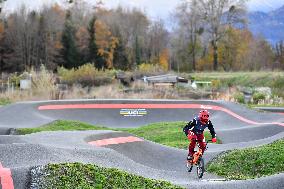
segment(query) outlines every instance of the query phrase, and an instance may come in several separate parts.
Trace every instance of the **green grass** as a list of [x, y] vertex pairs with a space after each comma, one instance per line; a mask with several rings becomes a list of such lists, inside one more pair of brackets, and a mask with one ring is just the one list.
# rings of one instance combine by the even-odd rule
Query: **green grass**
[[284, 97], [284, 73], [282, 72], [204, 72], [200, 73], [194, 73], [189, 76], [193, 76], [196, 80], [207, 81], [212, 81], [216, 85], [218, 85], [213, 87], [218, 88], [220, 88], [225, 87], [225, 88], [233, 86], [250, 87], [252, 88], [257, 87], [269, 87], [272, 89], [272, 93], [277, 96], [282, 97]]
[[[183, 132], [183, 128], [187, 122], [163, 122], [161, 123], [154, 123], [143, 127], [132, 129], [114, 129], [112, 130], [121, 131], [128, 132], [148, 140], [161, 144], [182, 149], [186, 149], [189, 143], [187, 138]], [[17, 133], [21, 135], [29, 134], [38, 132], [47, 131], [62, 131], [85, 130], [111, 130], [110, 128], [103, 127], [91, 125], [89, 124], [76, 121], [71, 121], [59, 120], [37, 128], [23, 128], [17, 129]], [[206, 139], [211, 139], [211, 134], [206, 130], [205, 135]], [[222, 143], [219, 139], [217, 143]]]
[[104, 127], [91, 125], [89, 124], [77, 121], [70, 121], [62, 120], [58, 120], [43, 126], [35, 128], [21, 128], [17, 129], [17, 133], [21, 135], [29, 134], [34, 133], [45, 131], [74, 131], [93, 130], [109, 130], [108, 128]]
[[38, 189], [65, 189], [69, 188], [76, 189], [101, 189], [105, 188], [126, 189], [138, 188], [145, 189], [165, 189], [163, 188], [172, 189], [182, 189], [181, 187], [173, 185], [169, 182], [150, 179], [135, 175], [126, 173], [126, 172], [111, 168], [104, 168], [89, 164], [86, 165], [78, 163], [65, 163], [63, 164], [50, 164], [44, 167], [44, 174], [40, 174], [41, 178], [35, 179], [34, 183]]
[[260, 147], [241, 150], [236, 150], [223, 154], [216, 158], [211, 162], [208, 165], [207, 171], [211, 172], [228, 179], [233, 179], [240, 180], [257, 178], [265, 176], [273, 175], [279, 173], [284, 172], [284, 138], [271, 144]]
[[0, 98], [0, 106], [4, 106], [12, 103], [10, 99], [6, 98]]
[[[184, 149], [188, 147], [189, 142], [187, 138], [183, 132], [183, 128], [186, 124], [186, 122], [164, 122], [160, 123], [154, 123], [143, 127], [132, 129], [120, 129], [122, 130], [131, 133], [148, 140], [161, 144], [168, 146]], [[207, 131], [204, 132], [206, 140], [212, 139], [211, 138], [211, 134]], [[220, 139], [217, 143], [221, 143]]]
[[284, 104], [277, 104], [265, 105], [267, 104], [262, 105], [248, 104], [248, 107], [251, 108], [257, 107], [255, 108], [260, 107], [284, 107]]

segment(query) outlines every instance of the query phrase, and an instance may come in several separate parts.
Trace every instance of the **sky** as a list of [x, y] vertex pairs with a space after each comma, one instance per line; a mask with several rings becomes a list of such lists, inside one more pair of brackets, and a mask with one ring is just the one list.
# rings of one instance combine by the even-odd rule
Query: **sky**
[[[167, 18], [181, 0], [102, 0], [107, 8], [113, 8], [119, 5], [130, 7], [137, 7], [143, 10], [152, 18], [156, 19], [160, 18], [164, 19]], [[249, 0], [247, 4], [249, 11], [262, 11], [267, 12], [275, 9], [280, 7], [280, 6], [284, 5], [284, 0]], [[62, 2], [62, 0], [8, 0], [5, 4], [4, 9], [13, 10], [19, 8], [24, 2], [30, 9], [41, 7], [42, 4], [51, 4], [55, 2]], [[97, 0], [85, 0], [88, 2], [94, 4]]]

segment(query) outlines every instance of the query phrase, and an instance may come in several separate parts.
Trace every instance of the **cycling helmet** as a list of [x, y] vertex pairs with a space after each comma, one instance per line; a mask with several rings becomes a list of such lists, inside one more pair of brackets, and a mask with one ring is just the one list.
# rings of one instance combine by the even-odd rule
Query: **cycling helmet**
[[207, 124], [209, 120], [209, 112], [206, 110], [201, 110], [199, 113], [199, 117], [202, 124]]

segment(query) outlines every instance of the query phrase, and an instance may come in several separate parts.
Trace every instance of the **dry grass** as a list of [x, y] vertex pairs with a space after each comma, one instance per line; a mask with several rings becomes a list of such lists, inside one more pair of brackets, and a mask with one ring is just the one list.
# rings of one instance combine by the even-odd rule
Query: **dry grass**
[[133, 87], [127, 88], [122, 87], [119, 83], [115, 83], [110, 85], [97, 87], [87, 88], [83, 88], [79, 85], [75, 85], [71, 87], [66, 91], [61, 91], [57, 90], [55, 85], [52, 87], [46, 89], [42, 87], [34, 88], [30, 90], [16, 90], [12, 93], [8, 93], [8, 92], [0, 94], [0, 98], [8, 99], [12, 102], [27, 101], [50, 100], [69, 99], [180, 99], [185, 98], [179, 96], [177, 91], [172, 88], [159, 88], [145, 85], [144, 87], [139, 84], [135, 84]]
[[[10, 90], [0, 94], [0, 100], [3, 99], [13, 102], [26, 101], [49, 100], [74, 99], [187, 99], [185, 100], [194, 99], [211, 99], [218, 100], [235, 101], [234, 95], [238, 92], [237, 86], [224, 88], [218, 86], [212, 91], [216, 91], [212, 95], [205, 90], [207, 89], [195, 90], [189, 88], [181, 87], [159, 86], [153, 86], [137, 80], [127, 87], [124, 86], [117, 81], [113, 80], [111, 84], [95, 87], [82, 87], [82, 85], [78, 84], [69, 85], [66, 90], [59, 89], [56, 84], [55, 81], [56, 76], [51, 72], [47, 71], [43, 66], [39, 72], [32, 71], [33, 78], [32, 87], [30, 90], [22, 90], [16, 89], [12, 91]], [[220, 76], [220, 73], [208, 73], [203, 76], [205, 77]], [[274, 104], [284, 103], [282, 98], [278, 98], [273, 101]], [[268, 74], [266, 73], [248, 73], [248, 75], [253, 74]], [[233, 75], [241, 75], [247, 73], [234, 73]], [[268, 104], [272, 102], [261, 102], [264, 104]], [[226, 77], [231, 75], [226, 72]], [[282, 80], [278, 80], [281, 81], [278, 85], [282, 85]], [[97, 76], [104, 73], [99, 73]], [[241, 79], [237, 79], [238, 82]], [[277, 74], [282, 74], [277, 72]]]

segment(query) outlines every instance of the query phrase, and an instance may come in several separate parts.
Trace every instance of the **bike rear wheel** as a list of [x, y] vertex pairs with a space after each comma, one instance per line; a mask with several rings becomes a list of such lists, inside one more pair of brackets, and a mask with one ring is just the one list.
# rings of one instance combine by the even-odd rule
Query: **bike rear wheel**
[[198, 162], [197, 165], [197, 174], [198, 178], [202, 178], [205, 170], [204, 165], [204, 161], [202, 157], [201, 157]]

